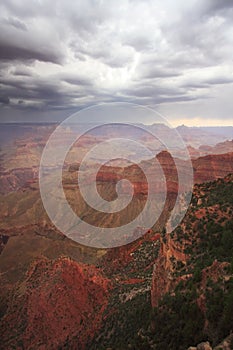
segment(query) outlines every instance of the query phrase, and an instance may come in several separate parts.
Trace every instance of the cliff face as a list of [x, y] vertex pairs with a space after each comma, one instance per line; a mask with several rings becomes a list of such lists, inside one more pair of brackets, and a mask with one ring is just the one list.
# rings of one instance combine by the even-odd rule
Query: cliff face
[[209, 155], [193, 160], [194, 176], [194, 182], [197, 183], [202, 183], [208, 181], [212, 181], [218, 178], [222, 178], [228, 174], [233, 172], [233, 152], [230, 153], [229, 153], [218, 155]]
[[171, 233], [162, 235], [159, 254], [155, 264], [152, 278], [151, 303], [154, 309], [151, 321], [152, 339], [163, 348], [176, 349], [183, 349], [192, 344], [197, 344], [203, 340], [208, 339], [211, 344], [210, 350], [231, 333], [233, 322], [232, 310], [233, 300], [233, 222], [232, 218], [233, 206], [232, 196], [233, 190], [233, 175], [229, 175], [222, 179], [194, 186], [193, 197], [189, 209], [181, 224]]
[[[233, 152], [222, 154], [215, 154], [208, 155], [194, 159], [192, 161], [194, 176], [194, 183], [201, 183], [215, 180], [219, 178], [222, 178], [233, 172]], [[145, 176], [138, 166], [134, 165], [123, 171], [120, 167], [118, 169], [110, 167], [102, 167], [97, 176], [97, 181], [106, 182], [111, 182], [115, 183], [122, 178], [126, 178], [130, 174], [127, 178], [134, 183], [135, 194], [147, 194], [148, 189]], [[162, 168], [166, 178], [167, 185], [167, 189], [170, 194], [177, 193], [178, 184], [178, 177], [175, 163], [171, 156], [168, 152], [164, 151], [158, 154], [157, 158]], [[159, 173], [160, 175], [158, 163], [153, 159], [143, 164], [149, 173], [153, 171], [155, 179], [152, 189], [155, 193], [159, 193], [162, 187], [161, 188]], [[177, 163], [185, 175], [187, 166], [186, 161], [177, 159]], [[155, 175], [158, 174], [158, 177]]]
[[[152, 282], [151, 298], [153, 307], [158, 306], [158, 302], [164, 294], [172, 290], [177, 283], [182, 279], [188, 278], [189, 274], [179, 277], [181, 278], [172, 277], [177, 270], [177, 266], [186, 265], [193, 253], [194, 255], [196, 250], [192, 251], [192, 246], [201, 243], [199, 232], [201, 225], [204, 225], [202, 235], [205, 240], [204, 233], [203, 233], [208, 227], [208, 221], [206, 221], [207, 216], [211, 222], [218, 223], [217, 218], [223, 222], [231, 218], [230, 209], [230, 205], [227, 211], [221, 207], [221, 204], [212, 202], [217, 199], [221, 192], [221, 185], [230, 185], [232, 181], [232, 176], [230, 175], [222, 179], [220, 179], [215, 182], [217, 188], [219, 188], [217, 193], [212, 200], [211, 205], [207, 205], [208, 199], [208, 193], [205, 193], [206, 189], [205, 184], [201, 185], [200, 189], [197, 184], [193, 190], [193, 195], [194, 205], [192, 202], [188, 213], [182, 224], [178, 227], [176, 231], [171, 234], [167, 234], [163, 237], [160, 238], [160, 249], [158, 257], [154, 267]], [[207, 273], [212, 276], [214, 282], [219, 276], [218, 270], [219, 266], [218, 261], [215, 261], [212, 267], [205, 270], [203, 270], [203, 290], [206, 285]], [[227, 157], [223, 157], [223, 162], [225, 163], [229, 156], [224, 155]], [[222, 172], [220, 168], [219, 169], [218, 176]], [[191, 214], [193, 210], [196, 214]], [[217, 169], [215, 173], [213, 176], [216, 176]], [[215, 189], [215, 185], [213, 185], [214, 191]], [[222, 266], [226, 266], [224, 262]], [[190, 253], [187, 254], [187, 249]], [[223, 172], [227, 171], [225, 168]]]
[[[203, 156], [196, 159], [192, 159], [194, 178], [194, 183], [201, 183], [215, 180], [219, 178], [222, 178], [233, 172], [233, 152], [229, 152], [229, 153]], [[164, 150], [157, 155], [157, 157], [147, 162], [142, 162], [143, 166], [149, 174], [153, 174], [154, 180], [152, 186], [152, 192], [157, 193], [163, 192], [162, 180], [160, 174], [160, 169], [158, 163], [159, 162], [166, 179], [167, 192], [171, 195], [177, 194], [178, 188], [178, 176], [176, 166], [174, 161], [169, 153]], [[145, 176], [141, 169], [140, 166], [134, 165], [129, 166], [124, 169], [120, 167], [116, 168], [107, 166], [102, 166], [96, 178], [97, 182], [106, 183], [116, 183], [123, 178], [125, 178], [132, 182], [135, 195], [141, 195], [139, 194], [147, 195], [148, 191], [148, 187]], [[187, 162], [184, 160], [176, 159], [176, 161], [184, 175], [187, 171]], [[127, 186], [123, 189], [123, 193], [128, 193], [130, 188]], [[88, 181], [95, 181], [94, 177], [86, 180]], [[179, 184], [182, 188], [183, 183]]]
[[42, 259], [33, 263], [26, 276], [25, 280], [18, 283], [8, 300], [8, 305], [7, 310], [4, 316], [1, 320], [0, 327], [2, 336], [1, 343], [7, 348], [17, 348], [21, 347], [29, 349], [53, 349], [65, 346], [65, 343], [71, 349], [84, 349], [86, 342], [92, 338], [94, 334], [99, 328], [101, 324], [104, 311], [108, 301], [108, 292], [110, 285], [109, 280], [104, 277], [96, 267], [77, 263], [67, 258], [60, 258], [54, 261], [46, 259]]
[[163, 237], [160, 238], [160, 249], [158, 257], [154, 266], [152, 278], [151, 298], [152, 308], [157, 307], [160, 299], [176, 285], [180, 280], [173, 277], [173, 273], [175, 270], [178, 261], [185, 264], [188, 257], [183, 251], [182, 245], [178, 244], [172, 240], [170, 236], [166, 235], [163, 239]]

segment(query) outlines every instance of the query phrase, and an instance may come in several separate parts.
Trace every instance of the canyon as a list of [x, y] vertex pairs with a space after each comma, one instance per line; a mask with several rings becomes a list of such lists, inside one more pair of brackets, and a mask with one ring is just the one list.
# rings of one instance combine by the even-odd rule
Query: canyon
[[[97, 249], [84, 246], [67, 238], [52, 225], [43, 207], [39, 192], [38, 174], [40, 157], [47, 138], [55, 126], [47, 127], [36, 126], [25, 127], [23, 133], [15, 128], [16, 141], [10, 146], [2, 145], [0, 175], [0, 199], [2, 204], [0, 208], [0, 325], [3, 348], [34, 349], [65, 349], [96, 350], [102, 348], [123, 349], [127, 346], [138, 349], [153, 349], [157, 346], [167, 347], [156, 342], [156, 337], [163, 342], [158, 336], [159, 324], [163, 325], [162, 316], [158, 316], [157, 311], [166, 318], [166, 305], [174, 306], [176, 298], [185, 297], [191, 287], [190, 305], [194, 308], [190, 318], [196, 316], [203, 331], [203, 340], [210, 340], [214, 346], [230, 333], [224, 322], [225, 334], [210, 316], [209, 293], [215, 284], [227, 292], [231, 279], [229, 255], [218, 251], [211, 239], [208, 221], [214, 225], [220, 225], [219, 232], [223, 234], [222, 228], [230, 224], [232, 216], [231, 192], [233, 167], [233, 156], [232, 141], [226, 141], [220, 135], [217, 146], [212, 141], [206, 146], [202, 142], [207, 135], [205, 129], [199, 138], [196, 130], [191, 130], [186, 139], [192, 140], [189, 150], [191, 155], [194, 174], [193, 196], [188, 212], [180, 225], [171, 233], [166, 232], [165, 226], [177, 196], [177, 170], [169, 152], [161, 150], [156, 158], [141, 161], [148, 172], [155, 168], [157, 160], [164, 172], [168, 191], [164, 209], [157, 223], [140, 238], [130, 244], [114, 249]], [[127, 164], [118, 160], [101, 166], [96, 178], [98, 191], [107, 201], [116, 198], [116, 183], [124, 177], [133, 183], [134, 193], [131, 208], [133, 213], [126, 212], [124, 220], [130, 220], [140, 212], [146, 200], [148, 185], [139, 164]], [[124, 223], [119, 219], [102, 217], [89, 209], [82, 201], [76, 181], [80, 163], [71, 161], [65, 164], [63, 175], [63, 186], [66, 197], [73, 209], [85, 214], [92, 223], [99, 223], [104, 220], [106, 225]], [[84, 154], [88, 148], [93, 146], [96, 136], [87, 136], [81, 140], [82, 149], [79, 153]], [[200, 343], [200, 329], [194, 321], [194, 336], [189, 335], [189, 346]], [[161, 190], [161, 179], [154, 177], [153, 192], [159, 194]], [[186, 171], [186, 160], [177, 159], [182, 171]], [[218, 232], [213, 231], [219, 245], [225, 245]], [[128, 196], [130, 189], [123, 184], [122, 192]], [[87, 187], [95, 178], [90, 176], [85, 179]], [[38, 140], [33, 140], [32, 131], [38, 130]], [[202, 252], [206, 244], [211, 257]], [[199, 266], [197, 257], [203, 256], [203, 265]], [[168, 330], [166, 338], [171, 339], [175, 335]], [[106, 135], [99, 133], [100, 140], [105, 140]], [[197, 295], [193, 291], [191, 285], [195, 285]], [[183, 334], [177, 325], [177, 333]], [[177, 349], [173, 343], [169, 349]], [[150, 138], [144, 140], [150, 145]], [[111, 128], [108, 133], [113, 136]], [[213, 134], [209, 139], [214, 140]]]

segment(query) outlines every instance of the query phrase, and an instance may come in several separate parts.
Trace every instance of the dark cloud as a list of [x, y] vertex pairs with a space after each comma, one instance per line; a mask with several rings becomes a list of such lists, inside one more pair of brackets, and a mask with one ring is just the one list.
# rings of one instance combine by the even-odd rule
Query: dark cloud
[[10, 100], [8, 96], [1, 96], [0, 94], [0, 104], [7, 105], [10, 103]]
[[[76, 2], [69, 0], [65, 2], [47, 0], [42, 2], [27, 0], [23, 2], [11, 0], [2, 0], [0, 7], [0, 87], [2, 92], [0, 100], [3, 113], [16, 110], [19, 116], [32, 111], [32, 116], [50, 111], [52, 115], [65, 115], [66, 111], [70, 111], [101, 102], [127, 101], [146, 105], [170, 105], [180, 113], [180, 102], [192, 105], [202, 99], [203, 115], [210, 112], [208, 98], [215, 95], [215, 101], [221, 98], [215, 92], [225, 91], [232, 81], [232, 54], [233, 40], [232, 36], [233, 24], [230, 18], [232, 14], [233, 1], [193, 0], [189, 2], [164, 0], [163, 2], [148, 1], [128, 1], [119, 4], [114, 0], [81, 0]], [[227, 95], [222, 94], [224, 101], [223, 109], [229, 111], [232, 103], [227, 89]]]
[[131, 102], [143, 104], [143, 105], [148, 104], [159, 104], [171, 102], [178, 102], [183, 101], [183, 102], [196, 100], [199, 99], [199, 96], [194, 94], [191, 96], [187, 94], [188, 90], [184, 88], [179, 87], [175, 88], [167, 88], [156, 85], [152, 86], [138, 87], [135, 86], [134, 89], [124, 89], [124, 97], [129, 99], [130, 97]]
[[[0, 60], [27, 61], [37, 61], [57, 63], [62, 63], [65, 55], [62, 50], [62, 45], [59, 40], [60, 38], [53, 23], [53, 19], [51, 22], [47, 21], [39, 11], [35, 13], [35, 17], [31, 17], [27, 18], [26, 14], [27, 12], [26, 5], [30, 8], [33, 8], [32, 4], [26, 4], [29, 1], [25, 0], [25, 15], [20, 12], [24, 7], [17, 2], [10, 1], [8, 2], [3, 1], [0, 6], [1, 13], [0, 16]], [[40, 8], [39, 3], [33, 2], [34, 6]]]
[[84, 84], [84, 88], [86, 85], [90, 88], [83, 91], [80, 79], [71, 82], [80, 88], [71, 91], [62, 83], [67, 79], [64, 79], [59, 81], [43, 80], [37, 76], [27, 76], [19, 74], [16, 79], [13, 77], [4, 78], [1, 82], [5, 90], [12, 99], [18, 101], [11, 105], [18, 109], [23, 109], [40, 110], [44, 109], [51, 110], [56, 110], [60, 109], [63, 110], [68, 109], [76, 105], [77, 109], [77, 99], [80, 99], [86, 96], [90, 93], [94, 94], [95, 91], [91, 89], [90, 83], [86, 80]]
[[205, 13], [210, 13], [211, 16], [213, 12], [226, 11], [233, 9], [233, 2], [230, 0], [220, 0], [222, 1], [216, 0], [206, 0], [208, 1], [204, 2]]
[[17, 46], [13, 46], [9, 43], [1, 42], [1, 37], [0, 40], [0, 60], [37, 60], [47, 62], [60, 63], [61, 61], [61, 57], [55, 53], [51, 52], [44, 52], [40, 51], [40, 48], [34, 48], [34, 49]]

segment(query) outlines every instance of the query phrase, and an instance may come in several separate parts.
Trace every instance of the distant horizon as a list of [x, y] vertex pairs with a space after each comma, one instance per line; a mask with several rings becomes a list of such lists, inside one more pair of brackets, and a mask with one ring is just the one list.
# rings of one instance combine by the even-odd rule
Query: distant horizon
[[[0, 121], [0, 126], [3, 125], [12, 125], [16, 124], [17, 125], [21, 124], [28, 125], [46, 125], [44, 124], [53, 125], [59, 125], [63, 122], [61, 121]], [[210, 125], [194, 125], [182, 124], [178, 124], [176, 125], [170, 125], [170, 127], [175, 128], [181, 127], [194, 128], [233, 128], [233, 125], [216, 125], [218, 124]], [[164, 123], [155, 123], [157, 122], [151, 123], [139, 123], [135, 122], [135, 126], [137, 124], [142, 124], [146, 126], [150, 126], [158, 124], [160, 124], [167, 125]], [[93, 124], [93, 122], [87, 122], [89, 121], [81, 123], [82, 124]], [[116, 122], [112, 121], [109, 121], [109, 124], [113, 124]], [[96, 122], [99, 123], [103, 123], [100, 121]], [[128, 122], [127, 120], [126, 123]], [[233, 134], [232, 137], [233, 139]]]

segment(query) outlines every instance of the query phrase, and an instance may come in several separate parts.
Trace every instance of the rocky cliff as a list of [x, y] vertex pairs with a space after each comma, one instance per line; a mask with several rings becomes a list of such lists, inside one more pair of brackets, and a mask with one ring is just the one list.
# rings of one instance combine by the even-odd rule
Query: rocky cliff
[[108, 297], [110, 285], [109, 281], [96, 267], [75, 262], [68, 258], [60, 258], [56, 260], [42, 259], [33, 262], [24, 279], [17, 283], [8, 296], [6, 295], [6, 291], [1, 291], [1, 297], [7, 298], [7, 308], [0, 324], [1, 334], [1, 344], [4, 345], [4, 349], [22, 348], [31, 349], [56, 349], [61, 348], [78, 349], [83, 350], [86, 344], [100, 327], [103, 317], [103, 313], [108, 302]]
[[233, 173], [233, 152], [230, 152], [232, 153], [228, 153], [219, 155], [209, 155], [201, 157], [197, 159], [193, 160], [194, 176], [194, 182], [197, 183], [202, 183], [208, 181], [212, 181], [216, 179], [221, 178], [229, 174], [229, 173]]
[[174, 272], [177, 266], [177, 262], [182, 262], [180, 263], [185, 264], [188, 257], [184, 252], [183, 246], [177, 242], [171, 239], [170, 235], [160, 236], [160, 250], [156, 261], [154, 265], [153, 273], [152, 278], [151, 299], [152, 307], [157, 307], [160, 299], [173, 288], [179, 281], [179, 279], [173, 277]]
[[[183, 346], [209, 339], [211, 345], [215, 346], [233, 330], [232, 308], [233, 302], [233, 262], [232, 258], [233, 248], [233, 223], [232, 219], [233, 207], [232, 195], [233, 191], [233, 176], [229, 175], [223, 179], [199, 185], [195, 185], [191, 205], [182, 223], [171, 233], [161, 235], [160, 250], [155, 265], [152, 278], [151, 301], [155, 314], [152, 318], [151, 329], [154, 333], [155, 343], [160, 345], [169, 344], [169, 349], [183, 349]], [[176, 326], [176, 333], [171, 327]], [[232, 349], [226, 345], [225, 349]], [[200, 345], [197, 349], [202, 349]]]

